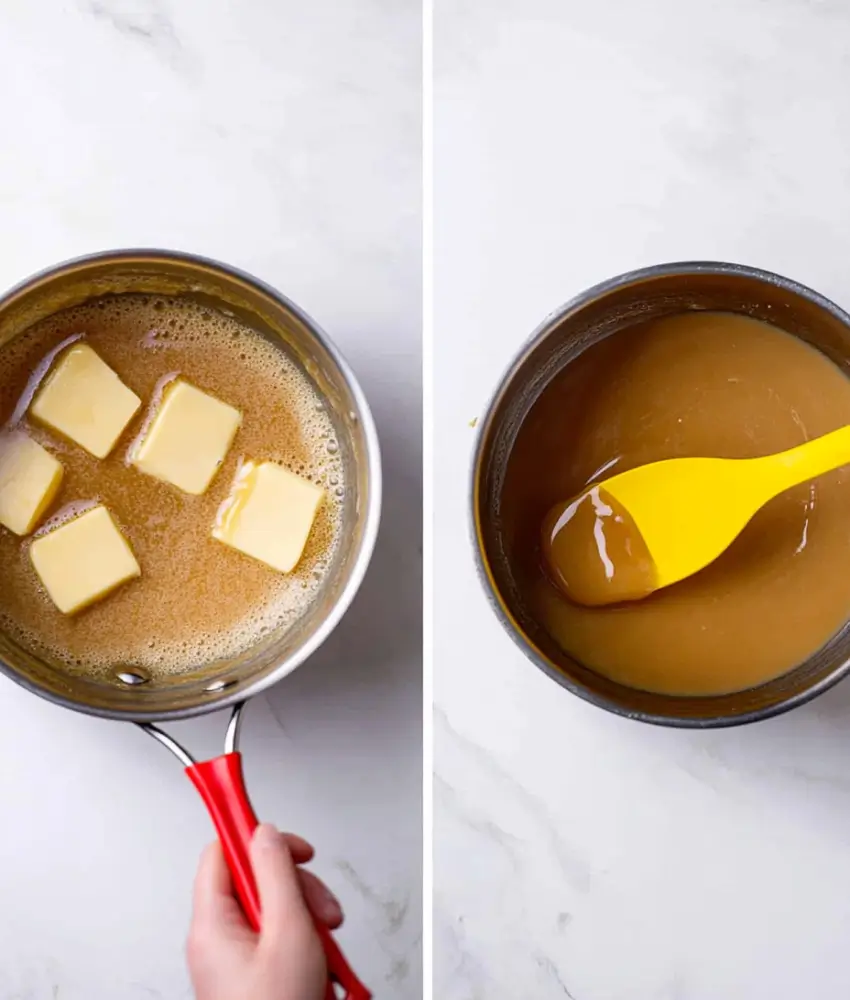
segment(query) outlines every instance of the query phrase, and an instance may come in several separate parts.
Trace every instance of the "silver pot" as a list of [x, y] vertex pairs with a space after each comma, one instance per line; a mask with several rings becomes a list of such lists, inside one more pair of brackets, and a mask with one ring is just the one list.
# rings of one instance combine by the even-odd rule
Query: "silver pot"
[[507, 461], [518, 430], [535, 401], [553, 377], [588, 347], [632, 324], [690, 310], [729, 311], [764, 320], [812, 344], [850, 375], [850, 316], [825, 297], [787, 278], [741, 265], [707, 262], [658, 265], [613, 278], [584, 292], [550, 315], [518, 352], [500, 382], [481, 421], [472, 465], [470, 502], [472, 542], [480, 580], [496, 616], [526, 656], [562, 687], [602, 708], [641, 721], [672, 726], [702, 728], [740, 724], [770, 717], [806, 702], [833, 685], [850, 671], [850, 625], [844, 627], [827, 645], [791, 672], [750, 690], [721, 696], [682, 697], [656, 694], [625, 687], [594, 672], [572, 659], [556, 644], [525, 607], [501, 539], [499, 509]]
[[[32, 277], [0, 298], [0, 348], [33, 324], [54, 313], [101, 296], [138, 293], [188, 297], [233, 315], [284, 347], [310, 377], [333, 418], [346, 480], [341, 541], [315, 602], [294, 626], [265, 638], [239, 656], [175, 676], [151, 679], [131, 665], [115, 664], [109, 678], [73, 675], [59, 665], [32, 655], [0, 632], [0, 671], [34, 693], [67, 708], [102, 717], [136, 722], [179, 758], [211, 813], [233, 876], [235, 887], [250, 923], [259, 928], [259, 899], [250, 864], [249, 845], [257, 820], [247, 796], [237, 747], [241, 706], [247, 698], [266, 689], [298, 667], [323, 643], [342, 617], [362, 581], [374, 547], [380, 518], [381, 470], [377, 434], [368, 404], [350, 368], [325, 333], [297, 306], [271, 287], [233, 268], [197, 256], [157, 250], [110, 251], [70, 261]], [[181, 745], [151, 723], [203, 714], [234, 705], [223, 756], [197, 763]], [[353, 973], [328, 929], [317, 924], [328, 963], [327, 1000], [340, 996], [366, 1000], [371, 995]]]
[[341, 543], [315, 603], [301, 621], [282, 635], [273, 635], [237, 657], [191, 673], [139, 683], [142, 677], [130, 667], [116, 663], [112, 677], [105, 680], [73, 675], [22, 650], [0, 633], [0, 670], [30, 690], [68, 708], [110, 718], [149, 721], [189, 717], [237, 703], [269, 687], [294, 670], [318, 648], [336, 626], [355, 595], [371, 558], [380, 519], [381, 473], [378, 438], [368, 404], [349, 366], [324, 332], [304, 312], [274, 289], [238, 270], [197, 256], [156, 250], [110, 251], [67, 262], [30, 278], [0, 299], [0, 347], [32, 324], [53, 313], [103, 295], [138, 293], [189, 296], [219, 310], [226, 310], [272, 339], [280, 340], [308, 374], [331, 412], [341, 449], [346, 483]]

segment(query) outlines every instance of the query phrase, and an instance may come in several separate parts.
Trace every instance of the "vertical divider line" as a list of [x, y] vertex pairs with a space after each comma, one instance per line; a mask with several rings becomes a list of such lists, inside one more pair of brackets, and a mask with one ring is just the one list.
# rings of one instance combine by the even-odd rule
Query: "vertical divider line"
[[433, 514], [433, 437], [434, 419], [433, 323], [434, 129], [434, 0], [422, 0], [422, 267], [423, 437], [423, 757], [423, 867], [423, 998], [429, 1000], [433, 995], [433, 748], [433, 567], [434, 563]]

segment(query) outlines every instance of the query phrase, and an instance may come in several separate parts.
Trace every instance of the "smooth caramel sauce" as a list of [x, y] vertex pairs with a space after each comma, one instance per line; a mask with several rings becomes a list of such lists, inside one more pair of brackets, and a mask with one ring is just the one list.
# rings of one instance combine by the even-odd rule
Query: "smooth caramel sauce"
[[[784, 450], [850, 422], [850, 380], [823, 354], [773, 326], [738, 315], [719, 313], [687, 313], [632, 327], [588, 349], [550, 382], [525, 418], [510, 455], [500, 507], [504, 546], [527, 611], [567, 653], [594, 670], [624, 684], [649, 691], [674, 694], [720, 694], [744, 689], [776, 677], [807, 659], [850, 619], [850, 470], [847, 466], [784, 493], [767, 504], [721, 557], [697, 575], [636, 602], [588, 608], [569, 600], [544, 566], [540, 528], [552, 506], [582, 494], [600, 479], [655, 460], [698, 455], [745, 459]], [[624, 541], [623, 528], [611, 516], [603, 518], [608, 545]], [[587, 553], [596, 584], [605, 585], [597, 549], [595, 571], [592, 551]], [[580, 508], [582, 517], [598, 517], [591, 503]]]
[[541, 532], [541, 548], [543, 564], [551, 579], [571, 601], [587, 606], [598, 606], [631, 600], [641, 600], [657, 588], [657, 575], [654, 561], [640, 532], [628, 511], [600, 486], [593, 486], [576, 499], [556, 504], [546, 515]]
[[[268, 632], [292, 625], [313, 601], [339, 539], [344, 488], [342, 464], [331, 418], [311, 382], [284, 350], [232, 318], [185, 299], [121, 295], [65, 311], [33, 326], [0, 350], [0, 420], [7, 427], [18, 424], [59, 458], [66, 471], [61, 491], [40, 534], [96, 503], [104, 503], [115, 517], [142, 567], [142, 576], [76, 616], [62, 616], [42, 588], [28, 558], [29, 543], [0, 528], [0, 626], [25, 648], [75, 671], [103, 672], [117, 664], [142, 667], [155, 676], [195, 669], [220, 658], [239, 654]], [[212, 539], [210, 533], [219, 506], [226, 497], [241, 459], [272, 459], [327, 490], [302, 559], [292, 574], [282, 574]], [[228, 455], [204, 496], [189, 496], [127, 465], [127, 452], [149, 416], [164, 382], [177, 374], [243, 412], [243, 422]], [[58, 350], [82, 337], [143, 400], [143, 406], [109, 456], [101, 461], [28, 421], [25, 409]]]

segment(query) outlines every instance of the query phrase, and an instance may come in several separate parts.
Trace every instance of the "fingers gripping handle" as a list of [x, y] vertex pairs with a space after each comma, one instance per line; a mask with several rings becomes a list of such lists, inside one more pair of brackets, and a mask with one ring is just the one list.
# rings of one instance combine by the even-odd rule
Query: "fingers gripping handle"
[[261, 914], [259, 896], [250, 860], [250, 843], [258, 822], [246, 793], [242, 771], [241, 754], [234, 752], [187, 767], [186, 772], [204, 801], [217, 831], [226, 861], [231, 872], [236, 893], [249, 923], [255, 931], [259, 931]]
[[[241, 753], [231, 752], [216, 758], [188, 766], [186, 771], [205, 803], [215, 826], [233, 879], [237, 895], [248, 920], [255, 931], [260, 930], [261, 916], [259, 895], [250, 860], [250, 843], [258, 823], [246, 791], [242, 770]], [[315, 926], [324, 950], [329, 976], [326, 1000], [370, 1000], [371, 994], [356, 976], [329, 930], [317, 920]], [[342, 988], [342, 993], [335, 992], [335, 984]]]

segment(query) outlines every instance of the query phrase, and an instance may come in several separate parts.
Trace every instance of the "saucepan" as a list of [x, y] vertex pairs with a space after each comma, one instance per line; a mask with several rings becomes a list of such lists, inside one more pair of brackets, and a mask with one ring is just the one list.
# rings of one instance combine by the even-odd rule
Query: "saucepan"
[[[38, 321], [54, 313], [99, 297], [127, 293], [185, 296], [233, 315], [278, 344], [302, 367], [322, 397], [334, 421], [347, 483], [340, 543], [314, 602], [297, 623], [279, 634], [271, 633], [241, 655], [168, 678], [153, 678], [131, 664], [115, 664], [110, 677], [72, 674], [47, 658], [38, 658], [0, 632], [0, 670], [30, 691], [61, 706], [100, 717], [137, 723], [179, 757], [206, 804], [221, 840], [242, 906], [255, 929], [260, 925], [260, 906], [248, 851], [256, 820], [245, 787], [237, 741], [241, 707], [246, 699], [270, 687], [302, 664], [334, 630], [360, 585], [372, 553], [380, 518], [381, 474], [378, 439], [369, 407], [352, 371], [326, 335], [302, 310], [274, 289], [236, 269], [197, 256], [156, 250], [130, 250], [101, 253], [67, 262], [30, 278], [0, 299], [0, 347]], [[155, 723], [201, 715], [230, 706], [233, 712], [222, 757], [199, 763]], [[330, 970], [327, 996], [364, 1000], [371, 995], [355, 976], [329, 931], [318, 925]]]
[[785, 675], [746, 691], [716, 696], [685, 697], [657, 694], [626, 687], [586, 668], [558, 646], [525, 605], [515, 579], [500, 527], [500, 504], [508, 458], [519, 428], [543, 389], [557, 373], [593, 344], [635, 323], [692, 310], [711, 310], [737, 313], [766, 321], [815, 346], [850, 376], [850, 316], [825, 297], [788, 278], [744, 265], [703, 262], [660, 265], [634, 271], [604, 282], [584, 292], [550, 315], [523, 345], [502, 378], [480, 422], [472, 468], [470, 498], [472, 542], [480, 580], [496, 616], [530, 661], [564, 688], [606, 710], [644, 722], [681, 727], [704, 728], [741, 724], [773, 716], [806, 702], [838, 682], [850, 672], [850, 624], [805, 662]]

